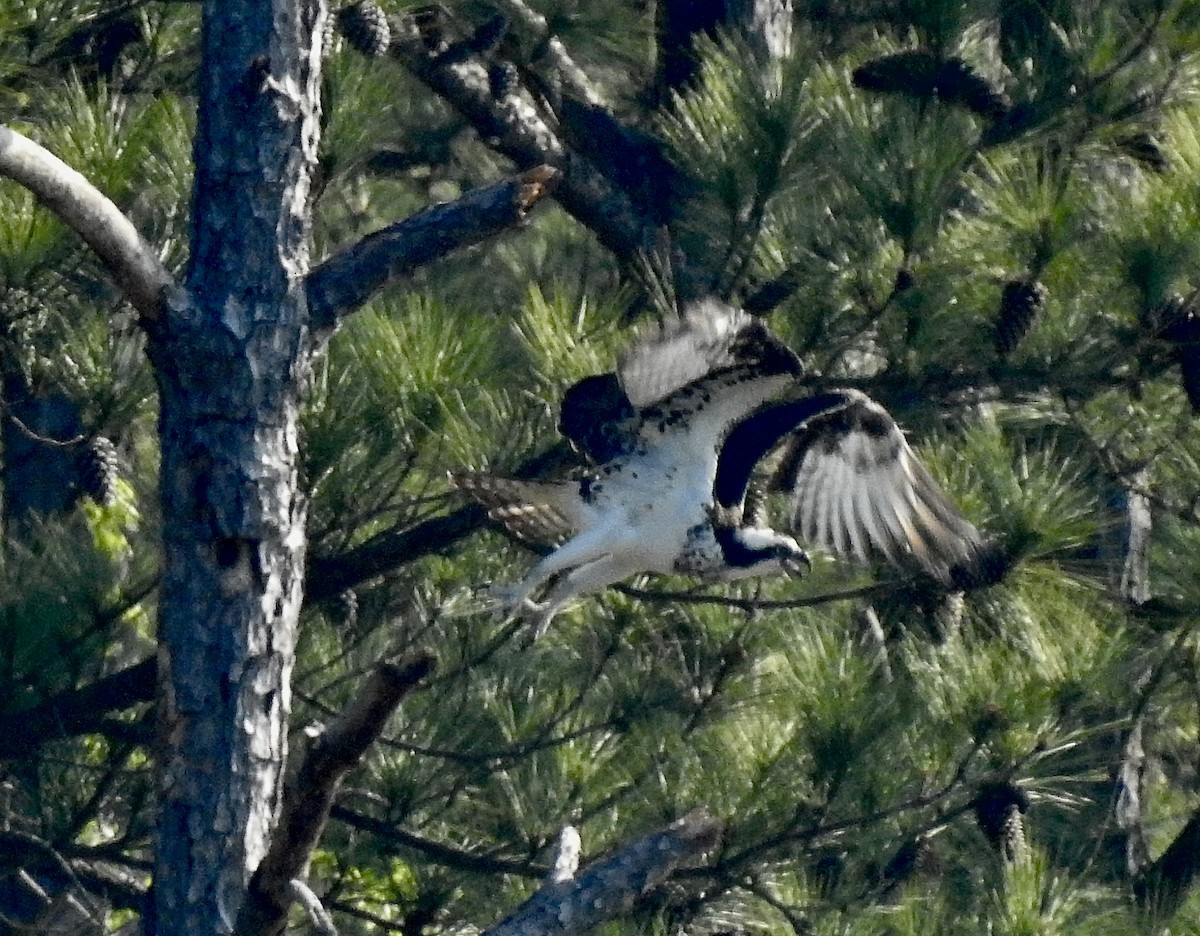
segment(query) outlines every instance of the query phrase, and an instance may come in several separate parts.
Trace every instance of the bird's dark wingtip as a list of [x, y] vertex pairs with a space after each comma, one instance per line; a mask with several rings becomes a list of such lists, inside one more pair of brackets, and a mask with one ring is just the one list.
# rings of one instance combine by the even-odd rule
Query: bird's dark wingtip
[[983, 540], [967, 559], [960, 561], [949, 568], [949, 584], [957, 590], [968, 591], [989, 587], [1000, 583], [1016, 564], [1018, 557], [999, 540]]

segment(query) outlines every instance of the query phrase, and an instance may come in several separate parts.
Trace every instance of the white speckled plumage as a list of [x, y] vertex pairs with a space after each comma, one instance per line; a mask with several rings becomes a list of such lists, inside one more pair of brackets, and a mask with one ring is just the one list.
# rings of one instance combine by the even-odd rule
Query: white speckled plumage
[[861, 560], [879, 558], [948, 583], [956, 566], [973, 561], [982, 539], [927, 473], [887, 411], [856, 390], [835, 390], [813, 396], [798, 395], [799, 362], [757, 319], [719, 303], [707, 300], [643, 337], [619, 359], [616, 374], [592, 378], [601, 389], [599, 416], [586, 399], [566, 418], [586, 454], [602, 451], [606, 460], [583, 478], [564, 481], [518, 481], [470, 471], [452, 475], [452, 483], [486, 506], [491, 517], [528, 540], [557, 546], [518, 583], [495, 592], [502, 609], [534, 619], [540, 632], [565, 603], [641, 572], [681, 572], [720, 581], [793, 569], [805, 556], [794, 538], [744, 514], [748, 490], [766, 455], [782, 449], [772, 486], [791, 495], [792, 525], [803, 541]]

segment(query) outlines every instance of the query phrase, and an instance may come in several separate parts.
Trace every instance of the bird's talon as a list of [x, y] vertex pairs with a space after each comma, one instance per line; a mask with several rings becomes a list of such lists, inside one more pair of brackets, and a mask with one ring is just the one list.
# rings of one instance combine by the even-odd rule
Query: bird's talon
[[810, 559], [806, 552], [802, 551], [797, 555], [789, 558], [783, 561], [782, 565], [785, 572], [789, 577], [797, 578], [801, 577], [812, 569], [812, 564]]

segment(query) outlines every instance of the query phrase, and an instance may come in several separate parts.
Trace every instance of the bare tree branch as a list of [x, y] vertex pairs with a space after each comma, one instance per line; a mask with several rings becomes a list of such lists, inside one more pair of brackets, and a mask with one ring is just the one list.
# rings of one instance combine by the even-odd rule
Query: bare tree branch
[[427, 554], [444, 552], [481, 527], [487, 518], [483, 509], [473, 505], [459, 508], [447, 514], [437, 516], [411, 527], [386, 531], [343, 553], [330, 556], [315, 556], [310, 560], [305, 592], [307, 601], [316, 602], [336, 595], [375, 576], [385, 573]]
[[431, 207], [363, 238], [354, 246], [322, 263], [309, 274], [307, 291], [311, 320], [315, 332], [335, 328], [339, 319], [362, 305], [375, 291], [423, 265], [522, 222], [533, 207], [557, 182], [559, 171], [547, 165], [538, 165], [517, 177], [475, 190], [452, 202]]
[[86, 733], [102, 731], [111, 726], [110, 714], [154, 699], [157, 676], [157, 661], [152, 657], [121, 671], [102, 678], [87, 686], [62, 692], [40, 705], [0, 717], [0, 758], [25, 757], [45, 742]]
[[606, 105], [604, 99], [583, 70], [571, 57], [560, 39], [551, 33], [546, 18], [521, 0], [496, 0], [496, 8], [544, 40], [544, 54], [553, 67], [557, 75], [570, 94], [592, 105]]
[[649, 217], [587, 160], [568, 150], [526, 96], [511, 94], [500, 97], [493, 95], [485, 66], [477, 60], [448, 60], [427, 48], [412, 21], [393, 17], [393, 40], [389, 50], [410, 72], [460, 112], [493, 149], [514, 160], [519, 167], [528, 168], [545, 162], [563, 169], [565, 177], [554, 194], [557, 201], [621, 258], [639, 249], [653, 247], [657, 233]]
[[430, 861], [455, 869], [486, 875], [508, 874], [529, 877], [540, 877], [546, 869], [525, 861], [493, 855], [474, 853], [404, 830], [387, 821], [363, 814], [339, 804], [330, 810], [330, 817], [358, 829], [372, 833], [386, 843], [418, 852]]
[[321, 936], [338, 936], [336, 928], [331, 918], [318, 897], [307, 884], [297, 878], [290, 882], [290, 891], [295, 900], [304, 908], [312, 925], [313, 931]]
[[155, 252], [116, 205], [99, 191], [81, 174], [67, 165], [43, 147], [7, 126], [0, 125], [0, 173], [25, 187], [89, 245], [112, 275], [125, 296], [144, 321], [156, 321], [169, 291], [176, 284]]
[[294, 897], [293, 880], [303, 879], [309, 860], [327, 821], [339, 783], [378, 736], [403, 697], [434, 668], [433, 656], [421, 653], [400, 664], [385, 663], [376, 668], [356, 699], [311, 745], [296, 771], [285, 782], [281, 812], [269, 851], [253, 875], [235, 932], [243, 936], [282, 933], [286, 924], [287, 912]]
[[578, 830], [572, 825], [568, 824], [561, 830], [557, 845], [554, 863], [545, 879], [547, 884], [559, 884], [572, 880], [577, 872], [581, 856], [582, 843]]
[[1139, 906], [1152, 914], [1157, 921], [1167, 921], [1182, 905], [1200, 873], [1200, 812], [1195, 812], [1161, 856], [1146, 867], [1136, 880], [1134, 886], [1135, 897]]
[[702, 810], [695, 810], [664, 829], [637, 841], [605, 860], [594, 864], [574, 878], [542, 888], [505, 920], [485, 931], [484, 936], [553, 936], [582, 933], [629, 910], [640, 895], [655, 887], [681, 866], [698, 861], [703, 853], [717, 843], [721, 824]]

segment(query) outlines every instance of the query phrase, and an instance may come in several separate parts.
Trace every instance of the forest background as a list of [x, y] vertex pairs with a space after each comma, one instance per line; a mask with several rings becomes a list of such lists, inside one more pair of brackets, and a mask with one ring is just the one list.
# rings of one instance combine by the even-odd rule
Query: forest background
[[[1200, 607], [1200, 318], [1200, 4], [1186, 0], [836, 0], [362, 3], [340, 9], [283, 0], [0, 0], [0, 209], [3, 547], [0, 557], [0, 920], [12, 932], [467, 933], [489, 928], [537, 894], [510, 929], [670, 934], [1191, 933], [1200, 929], [1200, 644], [1193, 630]], [[449, 491], [446, 472], [466, 465], [541, 477], [570, 471], [573, 456], [556, 435], [556, 399], [574, 379], [607, 370], [641, 323], [702, 295], [719, 295], [763, 317], [803, 357], [812, 386], [857, 386], [890, 408], [935, 474], [1006, 558], [994, 578], [962, 592], [823, 557], [805, 579], [695, 590], [688, 581], [638, 580], [577, 605], [531, 646], [519, 628], [478, 612], [478, 587], [512, 578], [532, 557]], [[573, 830], [587, 863], [608, 856], [605, 874], [572, 876]]]

